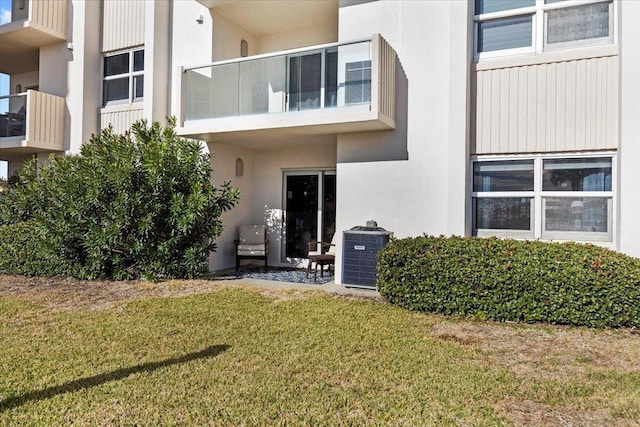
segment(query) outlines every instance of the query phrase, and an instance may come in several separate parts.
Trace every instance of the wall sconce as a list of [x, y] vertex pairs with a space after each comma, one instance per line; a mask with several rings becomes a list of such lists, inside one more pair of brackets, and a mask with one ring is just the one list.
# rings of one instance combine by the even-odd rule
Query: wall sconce
[[244, 168], [243, 161], [241, 158], [237, 158], [236, 161], [236, 176], [240, 177], [243, 176], [243, 170]]
[[18, 3], [18, 9], [20, 10], [24, 10], [25, 8], [25, 6], [26, 0], [19, 0]]
[[196, 20], [197, 23], [199, 24], [203, 24], [204, 21], [203, 16], [204, 15], [199, 15], [197, 19]]
[[15, 87], [15, 93], [18, 94], [22, 92], [22, 88], [21, 84], [17, 84]]
[[241, 42], [241, 47], [240, 51], [241, 57], [247, 57], [248, 55], [248, 43], [247, 41], [243, 39]]

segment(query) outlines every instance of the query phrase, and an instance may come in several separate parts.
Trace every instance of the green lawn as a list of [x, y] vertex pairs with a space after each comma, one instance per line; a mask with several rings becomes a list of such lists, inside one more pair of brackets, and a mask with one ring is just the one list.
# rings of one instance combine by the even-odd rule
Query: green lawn
[[333, 297], [317, 293], [262, 292], [248, 288], [222, 286], [207, 293], [177, 297], [149, 297], [95, 309], [54, 306], [55, 294], [0, 295], [0, 425], [381, 425], [638, 425], [640, 421], [640, 336], [634, 331], [595, 331], [586, 329], [473, 322], [414, 313], [379, 302]]

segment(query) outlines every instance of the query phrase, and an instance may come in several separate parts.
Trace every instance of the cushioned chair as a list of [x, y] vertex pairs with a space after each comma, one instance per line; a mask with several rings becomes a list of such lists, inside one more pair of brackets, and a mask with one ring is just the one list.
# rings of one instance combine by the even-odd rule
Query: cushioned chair
[[266, 238], [266, 229], [265, 225], [240, 225], [238, 229], [238, 238], [235, 242], [236, 246], [236, 272], [239, 268], [241, 259], [264, 259], [265, 267], [267, 267], [268, 247], [268, 241]]
[[318, 267], [320, 267], [321, 277], [323, 276], [324, 266], [327, 265], [330, 272], [335, 263], [336, 245], [336, 240], [337, 232], [333, 236], [331, 243], [329, 243], [318, 241], [309, 241], [308, 262], [306, 276], [308, 278], [312, 268], [314, 269], [314, 281], [316, 280]]

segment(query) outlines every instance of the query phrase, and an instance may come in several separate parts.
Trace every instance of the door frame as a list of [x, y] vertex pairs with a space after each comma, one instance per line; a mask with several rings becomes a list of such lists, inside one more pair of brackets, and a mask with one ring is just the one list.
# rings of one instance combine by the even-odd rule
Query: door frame
[[[287, 177], [292, 176], [297, 176], [314, 175], [318, 176], [318, 191], [317, 228], [316, 232], [319, 239], [322, 239], [324, 203], [324, 175], [337, 175], [336, 169], [332, 168], [314, 168], [312, 169], [297, 169], [283, 170], [282, 179], [282, 207], [280, 245], [280, 262], [289, 265], [294, 265], [299, 263], [305, 258], [288, 258], [286, 255], [286, 240], [287, 208]], [[337, 187], [337, 177], [336, 179], [336, 189]]]

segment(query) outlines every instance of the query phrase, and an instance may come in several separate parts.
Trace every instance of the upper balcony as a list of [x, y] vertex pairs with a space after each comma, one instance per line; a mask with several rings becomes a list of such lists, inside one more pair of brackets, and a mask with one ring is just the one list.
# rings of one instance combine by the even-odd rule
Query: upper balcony
[[64, 98], [33, 90], [29, 90], [25, 93], [0, 97], [0, 156], [5, 158], [12, 155], [31, 154], [37, 152], [64, 151], [64, 130], [65, 102]]
[[288, 135], [329, 134], [395, 129], [395, 89], [396, 53], [381, 36], [375, 35], [370, 39], [345, 43], [337, 43], [219, 62], [204, 66], [183, 68], [181, 83], [182, 102], [178, 120], [178, 134], [206, 141], [232, 141]]
[[11, 0], [11, 21], [0, 26], [0, 73], [13, 74], [37, 69], [38, 49], [43, 46], [66, 40], [67, 20], [67, 0]]

